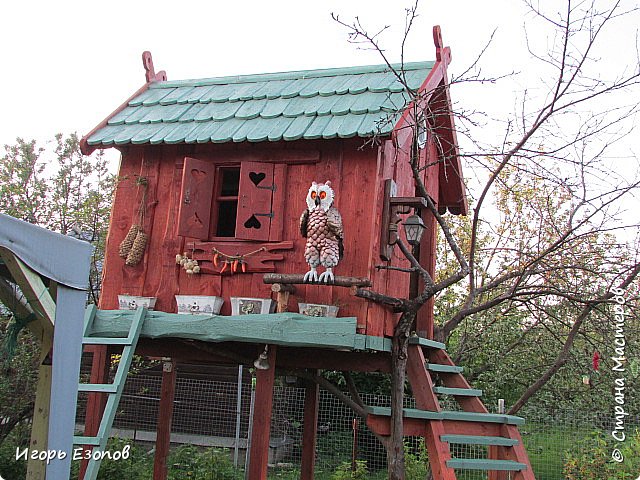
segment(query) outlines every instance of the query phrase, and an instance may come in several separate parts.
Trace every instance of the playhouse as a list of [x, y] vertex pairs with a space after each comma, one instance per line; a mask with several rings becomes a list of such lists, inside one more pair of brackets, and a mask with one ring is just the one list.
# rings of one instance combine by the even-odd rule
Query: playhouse
[[[78, 389], [89, 393], [85, 434], [73, 442], [98, 450], [104, 449], [133, 352], [165, 359], [153, 478], [165, 479], [177, 361], [252, 365], [257, 361], [256, 409], [251, 441], [249, 479], [266, 479], [272, 392], [277, 369], [315, 372], [320, 369], [377, 372], [390, 372], [390, 337], [398, 316], [392, 307], [372, 302], [357, 292], [372, 288], [391, 297], [408, 297], [407, 262], [393, 252], [389, 236], [394, 235], [391, 206], [401, 205], [421, 216], [427, 228], [420, 245], [420, 262], [434, 273], [437, 226], [433, 215], [417, 197], [409, 161], [412, 149], [418, 149], [422, 178], [440, 213], [467, 214], [463, 176], [459, 158], [446, 74], [450, 54], [435, 27], [436, 60], [393, 66], [403, 74], [404, 85], [388, 65], [367, 66], [170, 81], [164, 72], [156, 72], [149, 52], [142, 54], [147, 82], [81, 141], [84, 154], [102, 148], [116, 148], [122, 153], [104, 264], [100, 306], [87, 309], [83, 340], [85, 351], [94, 352], [91, 381]], [[435, 478], [454, 479], [458, 469], [488, 470], [491, 478], [534, 479], [517, 427], [522, 418], [490, 414], [479, 399], [481, 392], [471, 388], [439, 342], [433, 341], [433, 315], [431, 302], [420, 311], [411, 341], [408, 376], [419, 408], [405, 410], [405, 434], [425, 437]], [[300, 277], [308, 270], [299, 225], [311, 181], [330, 181], [344, 226], [344, 256], [335, 269], [335, 280], [324, 284], [303, 282]], [[301, 479], [313, 479], [317, 427], [318, 385], [310, 382], [306, 389]], [[366, 416], [367, 426], [380, 435], [389, 435], [389, 408], [370, 407]], [[451, 458], [449, 444], [488, 445], [489, 459]], [[117, 348], [124, 348], [114, 383], [107, 383], [108, 356]], [[443, 411], [437, 396], [446, 394], [458, 400], [460, 411]], [[84, 478], [95, 478], [100, 462], [90, 461]], [[420, 123], [429, 121], [436, 136], [420, 132]], [[412, 104], [406, 88], [419, 93], [419, 105]], [[218, 298], [217, 305], [198, 303], [205, 298]], [[330, 316], [331, 307], [339, 307], [338, 317]], [[196, 315], [178, 315], [184, 307]]]

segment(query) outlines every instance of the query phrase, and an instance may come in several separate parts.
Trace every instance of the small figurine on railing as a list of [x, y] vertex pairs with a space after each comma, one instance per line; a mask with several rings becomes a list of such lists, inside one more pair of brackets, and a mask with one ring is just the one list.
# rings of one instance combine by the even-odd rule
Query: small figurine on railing
[[[306, 198], [307, 208], [302, 214], [300, 221], [300, 229], [303, 237], [307, 238], [305, 253], [305, 258], [311, 269], [304, 276], [304, 282], [322, 282], [329, 283], [334, 281], [333, 269], [339, 262], [343, 255], [343, 228], [341, 216], [338, 210], [333, 206], [334, 192], [331, 187], [331, 182], [327, 181], [323, 184], [312, 183]], [[323, 265], [327, 270], [318, 276], [317, 269], [318, 265]]]

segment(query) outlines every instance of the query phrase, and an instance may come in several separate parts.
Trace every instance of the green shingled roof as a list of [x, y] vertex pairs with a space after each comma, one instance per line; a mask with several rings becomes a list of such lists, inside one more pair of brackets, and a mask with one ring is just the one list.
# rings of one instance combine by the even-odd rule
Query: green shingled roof
[[[146, 91], [134, 98], [120, 111], [108, 119], [107, 125], [93, 133], [87, 140], [88, 145], [96, 147], [130, 144], [251, 142], [306, 139], [363, 137], [390, 132], [407, 102], [407, 96], [401, 84], [385, 65], [370, 66], [211, 78], [196, 80], [153, 82]], [[404, 64], [407, 83], [413, 89], [417, 89], [427, 77], [435, 62], [418, 62]]]

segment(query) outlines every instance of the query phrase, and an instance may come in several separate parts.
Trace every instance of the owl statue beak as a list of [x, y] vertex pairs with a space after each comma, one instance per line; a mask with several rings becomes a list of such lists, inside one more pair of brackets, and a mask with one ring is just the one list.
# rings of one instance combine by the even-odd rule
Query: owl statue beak
[[319, 207], [321, 203], [321, 201], [319, 196], [316, 196], [315, 201], [316, 208], [317, 207]]

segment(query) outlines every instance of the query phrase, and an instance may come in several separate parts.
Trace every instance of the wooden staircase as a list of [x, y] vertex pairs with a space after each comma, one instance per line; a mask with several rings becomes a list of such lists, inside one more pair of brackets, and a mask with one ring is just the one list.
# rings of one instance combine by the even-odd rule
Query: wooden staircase
[[[444, 349], [445, 344], [418, 337], [411, 337], [409, 342], [407, 372], [416, 402], [417, 409], [404, 409], [404, 435], [424, 437], [434, 478], [438, 480], [456, 480], [456, 470], [487, 470], [488, 480], [536, 480], [517, 427], [525, 422], [522, 418], [510, 415], [489, 413], [480, 399], [483, 391], [471, 388], [462, 374], [463, 369], [455, 365]], [[380, 407], [368, 407], [367, 425], [376, 433], [382, 435], [390, 435], [390, 408]], [[487, 452], [486, 458], [458, 458], [452, 456], [452, 447], [454, 453], [462, 450], [461, 445], [474, 446]], [[448, 411], [441, 408], [439, 395], [452, 396], [461, 407], [461, 411]]]

